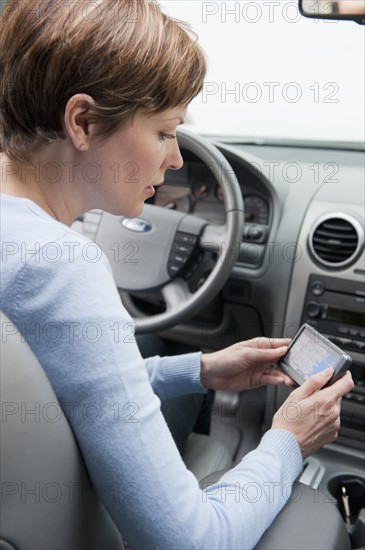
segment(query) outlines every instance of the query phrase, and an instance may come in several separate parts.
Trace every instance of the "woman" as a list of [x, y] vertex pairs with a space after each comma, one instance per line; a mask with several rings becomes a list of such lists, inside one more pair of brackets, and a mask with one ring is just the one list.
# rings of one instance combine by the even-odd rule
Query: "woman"
[[[189, 102], [201, 90], [206, 68], [203, 54], [184, 26], [166, 17], [154, 2], [115, 0], [65, 2], [52, 0], [30, 3], [13, 0], [6, 7], [0, 29], [0, 141], [2, 177], [2, 209], [3, 245], [1, 292], [3, 310], [21, 331], [44, 368], [72, 425], [92, 480], [117, 527], [133, 548], [252, 548], [285, 503], [285, 492], [299, 474], [305, 457], [336, 437], [339, 426], [339, 406], [328, 412], [328, 403], [337, 403], [353, 385], [349, 374], [332, 386], [318, 392], [332, 375], [332, 370], [316, 376], [290, 395], [303, 412], [297, 422], [291, 422], [280, 408], [258, 448], [249, 454], [212, 489], [201, 492], [193, 475], [186, 470], [160, 412], [160, 401], [189, 392], [204, 393], [208, 388], [235, 390], [266, 384], [291, 384], [290, 378], [269, 366], [286, 352], [287, 341], [260, 339], [236, 344], [229, 349], [210, 354], [195, 353], [171, 358], [153, 358], [143, 361], [135, 343], [130, 340], [130, 317], [121, 305], [106, 258], [91, 254], [90, 242], [70, 229], [70, 225], [82, 213], [96, 207], [129, 218], [140, 214], [145, 200], [154, 194], [155, 186], [163, 183], [165, 170], [181, 168], [182, 160], [176, 140], [176, 127], [185, 120]], [[258, 499], [249, 498], [243, 489], [253, 483], [262, 496]], [[137, 169], [133, 181], [128, 178], [130, 163]], [[133, 499], [129, 498], [131, 482], [137, 488]], [[117, 165], [120, 178], [115, 179]]]

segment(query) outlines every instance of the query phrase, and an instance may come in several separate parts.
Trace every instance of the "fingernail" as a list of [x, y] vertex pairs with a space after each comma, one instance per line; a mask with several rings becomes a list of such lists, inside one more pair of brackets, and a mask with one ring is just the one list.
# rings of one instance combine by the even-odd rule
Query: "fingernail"
[[331, 373], [332, 376], [334, 372], [333, 368], [330, 367], [328, 368], [323, 371], [322, 370], [322, 374], [324, 377], [328, 377]]

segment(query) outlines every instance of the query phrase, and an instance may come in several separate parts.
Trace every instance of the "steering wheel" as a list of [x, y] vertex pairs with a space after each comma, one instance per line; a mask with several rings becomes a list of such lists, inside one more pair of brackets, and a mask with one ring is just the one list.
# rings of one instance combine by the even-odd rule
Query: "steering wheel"
[[[180, 147], [189, 150], [205, 163], [214, 175], [223, 192], [226, 219], [225, 223], [217, 226], [199, 217], [146, 203], [140, 217], [134, 219], [113, 216], [105, 212], [102, 215], [96, 240], [109, 259], [117, 287], [121, 291], [136, 293], [159, 289], [166, 303], [166, 311], [147, 317], [133, 317], [136, 324], [135, 331], [139, 333], [156, 332], [170, 328], [190, 318], [206, 305], [219, 291], [229, 277], [239, 252], [239, 248], [242, 241], [244, 217], [242, 194], [235, 174], [219, 150], [206, 140], [185, 129], [178, 129], [178, 142]], [[191, 273], [199, 263], [199, 254], [213, 252], [217, 259], [208, 276], [195, 292], [191, 291], [188, 284]]]

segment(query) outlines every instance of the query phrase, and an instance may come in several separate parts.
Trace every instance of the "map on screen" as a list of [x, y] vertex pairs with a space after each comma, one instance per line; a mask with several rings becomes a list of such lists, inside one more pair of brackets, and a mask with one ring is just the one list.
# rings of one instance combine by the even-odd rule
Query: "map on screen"
[[306, 379], [330, 367], [334, 368], [338, 360], [338, 356], [328, 350], [317, 342], [314, 341], [314, 334], [303, 332], [299, 337], [294, 346], [289, 351], [285, 359], [291, 366], [293, 368], [301, 373], [305, 379]]

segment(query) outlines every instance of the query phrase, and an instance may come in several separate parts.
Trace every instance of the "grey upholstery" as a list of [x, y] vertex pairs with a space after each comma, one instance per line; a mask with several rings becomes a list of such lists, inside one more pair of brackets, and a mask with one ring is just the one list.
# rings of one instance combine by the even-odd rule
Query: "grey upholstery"
[[[287, 504], [264, 534], [254, 550], [350, 550], [350, 540], [345, 525], [337, 508], [320, 492], [301, 483], [296, 482], [293, 487], [292, 496]], [[221, 470], [209, 475], [200, 481], [200, 485], [203, 489], [217, 482], [227, 470]]]
[[73, 434], [44, 372], [27, 345], [22, 344], [20, 335], [6, 317], [1, 312], [1, 395], [2, 407], [1, 430], [1, 452], [0, 463], [2, 488], [1, 511], [1, 540], [17, 549], [38, 550], [117, 549], [123, 547], [120, 535], [90, 486], [90, 481]]
[[324, 495], [302, 483], [297, 483], [293, 489], [294, 496], [293, 501], [289, 502], [260, 540], [255, 550], [305, 550], [309, 549], [324, 550], [350, 550], [350, 540], [344, 523], [337, 508], [331, 502], [327, 502]]
[[[0, 460], [2, 489], [1, 510], [0, 550], [13, 548], [30, 550], [81, 549], [114, 549], [123, 548], [120, 535], [93, 490], [76, 441], [52, 388], [42, 368], [11, 322], [1, 311], [1, 395], [2, 407], [1, 430], [1, 455]], [[189, 439], [185, 453], [185, 463], [198, 479], [218, 469], [231, 467], [231, 458], [223, 445], [207, 436], [194, 434]]]

